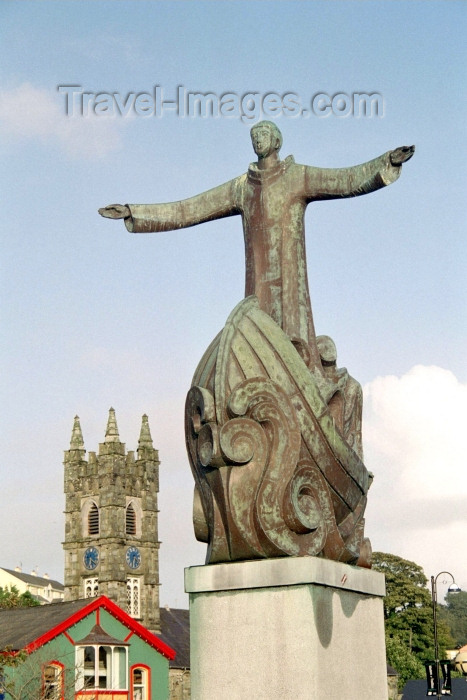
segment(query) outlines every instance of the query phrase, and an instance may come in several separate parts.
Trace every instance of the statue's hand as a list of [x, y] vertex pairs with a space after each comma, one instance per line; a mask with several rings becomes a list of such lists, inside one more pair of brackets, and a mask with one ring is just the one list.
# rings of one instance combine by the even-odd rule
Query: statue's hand
[[130, 217], [130, 211], [127, 206], [118, 204], [109, 205], [98, 210], [98, 213], [102, 216], [106, 218], [117, 219], [122, 219]]
[[392, 165], [397, 166], [409, 160], [413, 155], [415, 150], [415, 146], [414, 145], [410, 146], [406, 146], [400, 147], [394, 150], [390, 154], [390, 158]]

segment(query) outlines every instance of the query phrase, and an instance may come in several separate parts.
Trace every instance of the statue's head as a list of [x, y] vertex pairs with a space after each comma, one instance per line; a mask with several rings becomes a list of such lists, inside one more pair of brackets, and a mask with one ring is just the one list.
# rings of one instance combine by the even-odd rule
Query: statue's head
[[322, 335], [316, 337], [317, 346], [323, 366], [327, 366], [336, 365], [337, 357], [337, 352], [335, 344], [333, 340], [328, 336]]
[[259, 159], [264, 158], [274, 152], [278, 152], [282, 145], [282, 135], [277, 125], [269, 121], [262, 121], [252, 126], [250, 133], [254, 150]]

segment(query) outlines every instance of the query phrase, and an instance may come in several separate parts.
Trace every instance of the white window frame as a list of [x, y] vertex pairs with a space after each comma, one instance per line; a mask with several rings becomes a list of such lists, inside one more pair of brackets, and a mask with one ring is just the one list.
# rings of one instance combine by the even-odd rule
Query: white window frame
[[127, 577], [127, 613], [133, 618], [141, 618], [141, 577]]
[[[64, 694], [64, 678], [65, 668], [63, 664], [57, 661], [52, 661], [43, 665], [42, 675], [43, 697], [52, 700], [63, 700]], [[53, 678], [47, 676], [47, 670], [52, 669], [54, 674]]]
[[[150, 669], [148, 666], [140, 664], [135, 664], [130, 668], [131, 688], [131, 700], [149, 700], [150, 684]], [[134, 678], [134, 671], [141, 671], [142, 678], [141, 683], [135, 683]]]
[[99, 581], [98, 577], [88, 577], [83, 580], [84, 592], [84, 598], [91, 598], [99, 596]]
[[[117, 645], [93, 645], [89, 644], [76, 647], [76, 671], [75, 690], [78, 692], [82, 690], [123, 690], [128, 691], [128, 647]], [[85, 667], [85, 653], [86, 649], [93, 649], [94, 655], [94, 665]], [[123, 688], [120, 681], [122, 658], [124, 667], [124, 679]], [[86, 678], [94, 678], [94, 685], [87, 685]], [[105, 654], [105, 658], [106, 664], [104, 668], [100, 662], [100, 658]], [[100, 679], [105, 679], [105, 685], [100, 686]]]

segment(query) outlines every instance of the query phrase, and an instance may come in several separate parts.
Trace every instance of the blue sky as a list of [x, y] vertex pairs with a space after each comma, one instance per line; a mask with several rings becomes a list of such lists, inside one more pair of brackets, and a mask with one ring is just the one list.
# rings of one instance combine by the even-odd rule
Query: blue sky
[[420, 562], [427, 575], [448, 568], [467, 589], [467, 559], [465, 555], [467, 483], [462, 433], [467, 415], [465, 244], [465, 3], [459, 2], [2, 2], [0, 9], [2, 39], [0, 107], [3, 217], [2, 268], [2, 466], [3, 517], [0, 565], [12, 568], [19, 563], [63, 579], [62, 450], [68, 448], [74, 414], [80, 415], [87, 450], [95, 450], [103, 439], [109, 406], [115, 407], [122, 440], [135, 449], [142, 413], [147, 413], [161, 460], [160, 518], [162, 603], [184, 606], [183, 567], [204, 561], [204, 546], [195, 543], [190, 524], [192, 479], [184, 449], [182, 405], [198, 360], [244, 292], [242, 224], [236, 217], [173, 233], [131, 236], [120, 223], [101, 219], [96, 209], [110, 203], [170, 201], [190, 196], [242, 174], [253, 157], [248, 131], [256, 119], [181, 117], [167, 109], [162, 116], [67, 116], [59, 85], [79, 85], [88, 93], [152, 93], [158, 84], [166, 99], [174, 99], [178, 85], [192, 92], [297, 94], [305, 105], [318, 93], [379, 93], [384, 101], [384, 117], [337, 116], [277, 117], [284, 139], [282, 157], [292, 153], [298, 162], [331, 168], [361, 163], [400, 145], [416, 144], [417, 151], [395, 185], [358, 199], [316, 203], [308, 208], [306, 218], [309, 282], [316, 329], [335, 338], [340, 362], [364, 385], [366, 401], [364, 442], [367, 465], [375, 473], [366, 526], [374, 547]]

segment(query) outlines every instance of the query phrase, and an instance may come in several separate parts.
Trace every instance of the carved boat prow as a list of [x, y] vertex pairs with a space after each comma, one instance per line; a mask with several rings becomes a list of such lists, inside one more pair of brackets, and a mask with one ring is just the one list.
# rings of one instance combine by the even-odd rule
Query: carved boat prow
[[208, 543], [207, 563], [287, 556], [319, 556], [369, 567], [371, 548], [363, 534], [366, 499], [371, 477], [362, 460], [338, 428], [323, 394], [323, 375], [309, 368], [291, 340], [271, 317], [260, 309], [256, 297], [247, 297], [232, 311], [223, 330], [206, 351], [195, 373], [186, 406], [186, 436], [188, 453], [195, 480], [194, 521], [196, 538]]

